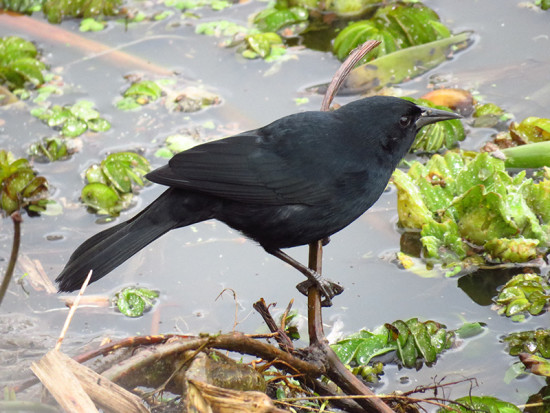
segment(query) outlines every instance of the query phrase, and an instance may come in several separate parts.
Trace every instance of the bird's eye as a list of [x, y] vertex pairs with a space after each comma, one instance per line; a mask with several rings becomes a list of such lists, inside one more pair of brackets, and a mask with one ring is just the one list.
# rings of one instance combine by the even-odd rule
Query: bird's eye
[[409, 116], [402, 116], [400, 119], [400, 124], [402, 128], [408, 127], [411, 123], [412, 118]]

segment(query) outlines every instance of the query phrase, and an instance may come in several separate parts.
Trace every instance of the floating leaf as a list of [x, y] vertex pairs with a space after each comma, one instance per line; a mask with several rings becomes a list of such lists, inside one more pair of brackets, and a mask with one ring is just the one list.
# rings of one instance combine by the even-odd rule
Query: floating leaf
[[549, 287], [542, 277], [534, 274], [518, 274], [505, 284], [495, 301], [499, 308], [499, 315], [504, 313], [509, 317], [517, 315], [527, 311], [533, 315], [540, 314], [548, 302], [550, 298], [547, 294]]
[[52, 137], [43, 139], [31, 145], [28, 152], [32, 156], [37, 158], [40, 160], [46, 160], [51, 162], [67, 158], [70, 154], [74, 152], [74, 148], [69, 149], [65, 140], [61, 138]]
[[548, 219], [550, 212], [550, 203], [546, 190], [550, 183], [546, 177], [538, 183], [526, 178], [524, 171], [512, 177], [506, 173], [503, 161], [492, 157], [486, 153], [471, 155], [449, 151], [444, 156], [435, 155], [424, 165], [413, 161], [407, 174], [394, 172], [394, 182], [397, 186], [398, 210], [401, 225], [412, 230], [421, 230], [421, 241], [425, 252], [424, 257], [434, 262], [452, 266], [467, 266], [466, 261], [477, 257], [489, 263], [512, 262], [524, 262], [538, 257], [549, 248]]
[[25, 83], [31, 83], [35, 86], [41, 85], [44, 81], [43, 71], [45, 70], [45, 65], [41, 61], [37, 60], [37, 50], [33, 44], [25, 40], [15, 36], [0, 38], [0, 84], [4, 85], [10, 90], [12, 90], [24, 87]]
[[119, 202], [120, 198], [117, 192], [110, 187], [102, 183], [94, 182], [86, 185], [81, 192], [81, 198], [83, 203], [101, 213], [103, 212], [112, 215], [116, 215], [118, 212], [116, 207]]
[[87, 32], [89, 31], [94, 32], [103, 30], [106, 26], [106, 22], [100, 21], [95, 20], [97, 19], [91, 18], [86, 18], [82, 20], [80, 24], [79, 31], [83, 32]]
[[522, 413], [519, 408], [512, 404], [490, 396], [466, 396], [455, 400], [456, 404], [450, 401], [449, 405], [453, 408], [445, 409], [438, 409], [438, 413], [456, 413], [457, 411], [463, 413], [469, 413], [473, 411], [492, 413]]
[[368, 364], [372, 357], [386, 353], [390, 351], [396, 350], [397, 346], [390, 338], [389, 331], [384, 327], [379, 327], [375, 332], [370, 332], [366, 330], [362, 330], [339, 341], [331, 346], [344, 364], [349, 364], [353, 362], [357, 365]]
[[101, 118], [99, 112], [93, 109], [93, 102], [85, 100], [81, 100], [76, 103], [68, 108], [74, 117], [86, 122], [90, 120]]
[[85, 100], [81, 100], [71, 106], [65, 106], [53, 105], [50, 109], [36, 108], [31, 111], [31, 114], [46, 122], [51, 127], [61, 127], [61, 132], [64, 136], [71, 137], [77, 137], [89, 129], [98, 132], [110, 129], [110, 125], [108, 121], [100, 117], [100, 113], [93, 108], [93, 103]]
[[43, 6], [44, 13], [50, 23], [60, 23], [64, 17], [80, 17], [88, 18], [105, 15], [106, 16], [111, 16], [117, 14], [117, 8], [122, 4], [122, 0], [45, 0]]
[[453, 333], [447, 332], [442, 325], [431, 321], [421, 322], [414, 318], [407, 321], [398, 320], [390, 324], [386, 324], [372, 332], [364, 330], [344, 338], [331, 346], [343, 363], [355, 366], [363, 366], [369, 363], [373, 357], [392, 351], [396, 351], [398, 357], [406, 368], [416, 367], [419, 357], [429, 364], [435, 362], [438, 354], [450, 347], [453, 337]]
[[258, 56], [265, 59], [270, 56], [273, 50], [273, 46], [282, 46], [282, 39], [278, 34], [271, 32], [261, 33], [246, 36], [245, 39], [248, 47], [247, 51], [254, 52], [246, 54], [243, 51], [243, 56], [250, 58], [254, 58]]
[[525, 365], [526, 368], [534, 374], [541, 376], [550, 377], [550, 360], [532, 354], [524, 353], [520, 353], [519, 357], [521, 362]]
[[503, 340], [507, 345], [509, 354], [513, 356], [519, 355], [521, 353], [528, 353], [543, 357], [550, 360], [550, 330], [540, 329], [539, 330], [518, 332], [512, 333], [503, 338]]
[[397, 84], [413, 78], [422, 74], [444, 62], [452, 52], [465, 48], [472, 32], [465, 32], [457, 35], [420, 45], [407, 48], [385, 55], [353, 69], [344, 82], [341, 88], [341, 93], [358, 93], [373, 89], [376, 90], [392, 84]]
[[338, 34], [334, 41], [334, 51], [338, 58], [342, 60], [354, 49], [367, 40], [377, 40], [382, 43], [362, 61], [371, 60], [404, 48], [432, 42], [450, 37], [451, 33], [443, 24], [439, 22], [439, 18], [433, 10], [419, 3], [415, 4], [394, 4], [379, 8], [371, 19], [352, 23]]
[[145, 310], [153, 305], [154, 300], [159, 296], [158, 292], [149, 289], [129, 287], [116, 294], [114, 300], [120, 312], [129, 317], [138, 317], [142, 316]]
[[87, 129], [87, 123], [80, 119], [73, 117], [66, 119], [63, 125], [61, 132], [64, 136], [71, 137], [76, 137], [84, 133]]
[[86, 172], [86, 178], [88, 183], [82, 191], [81, 198], [84, 203], [101, 214], [118, 215], [120, 211], [128, 206], [133, 196], [132, 191], [134, 186], [144, 186], [143, 176], [150, 171], [150, 164], [145, 158], [138, 154], [131, 152], [120, 152], [108, 155], [99, 165], [92, 165]]
[[0, 201], [1, 207], [4, 213], [10, 214], [23, 208], [29, 209], [32, 206], [36, 206], [42, 201], [46, 200], [48, 193], [48, 185], [47, 180], [43, 177], [37, 176], [30, 166], [27, 160], [22, 158], [15, 160], [12, 154], [0, 149]]
[[254, 23], [258, 29], [264, 32], [275, 32], [288, 25], [307, 21], [308, 17], [308, 13], [305, 8], [297, 7], [287, 8], [276, 5], [276, 8], [267, 8], [257, 14], [254, 18]]

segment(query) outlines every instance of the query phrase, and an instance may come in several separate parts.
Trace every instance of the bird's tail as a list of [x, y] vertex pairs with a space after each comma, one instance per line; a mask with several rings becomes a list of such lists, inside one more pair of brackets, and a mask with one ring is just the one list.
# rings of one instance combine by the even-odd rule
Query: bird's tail
[[94, 270], [90, 282], [99, 280], [136, 253], [161, 236], [172, 229], [193, 224], [208, 219], [212, 217], [211, 206], [205, 198], [199, 195], [175, 189], [168, 189], [150, 205], [132, 219], [112, 227], [97, 234], [88, 239], [74, 251], [65, 267], [56, 280], [60, 292], [67, 292], [74, 291], [80, 288], [90, 270]]

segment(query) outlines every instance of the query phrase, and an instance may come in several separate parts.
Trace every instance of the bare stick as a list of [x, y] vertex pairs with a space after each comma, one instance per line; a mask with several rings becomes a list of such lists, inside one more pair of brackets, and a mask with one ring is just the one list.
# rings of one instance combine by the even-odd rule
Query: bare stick
[[11, 214], [11, 216], [14, 226], [14, 234], [11, 253], [10, 258], [2, 284], [0, 286], [0, 306], [7, 290], [13, 274], [18, 255], [21, 237], [21, 226], [22, 218], [19, 211], [16, 211]]
[[72, 320], [74, 314], [78, 306], [80, 300], [92, 276], [93, 270], [90, 270], [81, 288], [70, 309], [64, 325], [55, 346], [55, 350], [59, 350], [66, 333]]
[[375, 40], [369, 40], [356, 48], [350, 53], [348, 57], [336, 72], [332, 79], [324, 96], [321, 106], [321, 111], [325, 111], [329, 110], [331, 102], [345, 79], [349, 73], [362, 58], [369, 52], [380, 44], [380, 42]]
[[[390, 413], [394, 411], [380, 399], [360, 380], [346, 368], [332, 349], [328, 344], [323, 330], [322, 321], [321, 295], [317, 286], [311, 286], [308, 291], [308, 325], [310, 341], [310, 346], [314, 347], [322, 352], [326, 369], [326, 375], [348, 394], [353, 395], [361, 395], [366, 398], [355, 400], [367, 411]], [[367, 41], [351, 53], [335, 74], [322, 101], [321, 111], [328, 111], [334, 96], [350, 71], [365, 54], [381, 43], [377, 41]], [[320, 275], [322, 272], [322, 240], [309, 244], [309, 267]]]

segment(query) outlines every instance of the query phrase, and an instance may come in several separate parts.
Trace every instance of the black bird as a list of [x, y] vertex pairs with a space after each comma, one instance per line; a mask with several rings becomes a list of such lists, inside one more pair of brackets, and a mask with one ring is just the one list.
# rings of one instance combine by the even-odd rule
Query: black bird
[[89, 271], [93, 270], [91, 282], [97, 281], [154, 240], [171, 230], [213, 218], [223, 222], [259, 243], [266, 251], [295, 267], [309, 279], [298, 288], [303, 292], [307, 283], [315, 283], [320, 286], [325, 305], [330, 305], [332, 297], [343, 290], [340, 286], [323, 279], [316, 273], [285, 254], [281, 249], [303, 245], [326, 238], [344, 228], [364, 213], [382, 194], [395, 168], [410, 148], [419, 129], [428, 124], [461, 117], [454, 113], [420, 106], [398, 98], [377, 96], [354, 101], [333, 112], [310, 111], [287, 116], [261, 128], [197, 146], [174, 156], [168, 164], [145, 175], [148, 180], [169, 187], [158, 199], [133, 218], [94, 235], [77, 248], [56, 280], [60, 291], [73, 291], [80, 288]]

